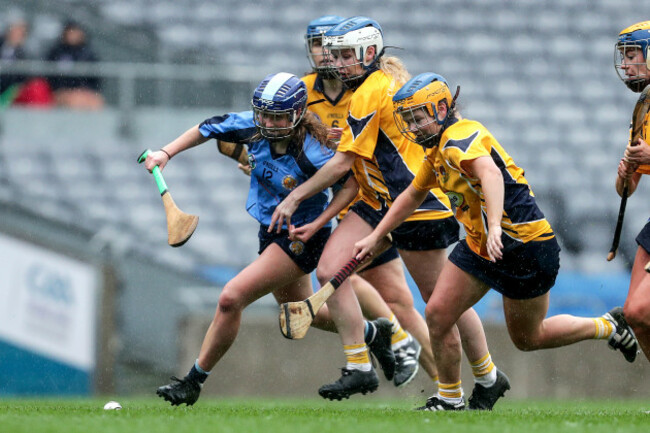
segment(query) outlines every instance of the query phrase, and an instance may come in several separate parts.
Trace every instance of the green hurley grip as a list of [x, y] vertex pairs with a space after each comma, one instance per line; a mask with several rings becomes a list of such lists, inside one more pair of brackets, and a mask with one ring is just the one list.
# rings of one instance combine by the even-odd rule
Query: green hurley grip
[[[159, 166], [155, 166], [152, 171], [153, 175], [161, 196], [167, 192], [168, 188], [160, 170]], [[150, 149], [146, 149], [138, 158], [138, 163], [141, 163], [145, 161], [147, 156], [151, 151]]]
[[168, 189], [164, 179], [160, 170], [158, 166], [155, 166], [152, 171], [155, 180], [159, 190], [161, 196], [165, 194], [166, 193]]

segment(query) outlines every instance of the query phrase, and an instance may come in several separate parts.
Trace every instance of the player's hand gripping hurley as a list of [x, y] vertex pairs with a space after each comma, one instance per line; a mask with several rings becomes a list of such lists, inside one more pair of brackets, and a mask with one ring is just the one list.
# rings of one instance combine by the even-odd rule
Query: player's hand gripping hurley
[[[152, 171], [155, 180], [161, 196], [164, 206], [167, 220], [168, 238], [169, 245], [173, 247], [179, 247], [189, 240], [196, 228], [198, 223], [199, 217], [185, 213], [179, 209], [173, 200], [159, 167], [155, 166]], [[138, 163], [144, 162], [151, 150], [147, 149], [138, 157]]]
[[[641, 134], [642, 122], [650, 107], [650, 100], [648, 100], [648, 94], [650, 91], [650, 85], [648, 85], [641, 93], [636, 103], [633, 111], [632, 122], [631, 140], [630, 143], [634, 144]], [[614, 259], [618, 248], [624, 219], [626, 204], [628, 196], [628, 186], [627, 181], [624, 184], [619, 210], [617, 222], [615, 229], [612, 245], [608, 254], [607, 258], [608, 262]]]
[[303, 301], [299, 301], [284, 303], [280, 305], [280, 311], [279, 322], [281, 331], [284, 337], [291, 339], [302, 339], [306, 334], [309, 329], [314, 318], [322, 306], [341, 284], [347, 278], [353, 273], [362, 269], [371, 263], [373, 258], [378, 256], [384, 252], [391, 246], [392, 239], [390, 234], [381, 240], [375, 249], [372, 256], [368, 256], [360, 261], [355, 258], [353, 258], [341, 269], [322, 287], [315, 293]]

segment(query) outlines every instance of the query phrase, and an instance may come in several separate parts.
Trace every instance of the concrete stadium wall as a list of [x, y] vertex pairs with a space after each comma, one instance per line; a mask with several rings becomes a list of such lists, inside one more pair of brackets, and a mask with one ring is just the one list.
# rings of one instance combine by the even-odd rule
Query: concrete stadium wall
[[[292, 341], [283, 338], [278, 328], [276, 310], [269, 308], [265, 314], [244, 314], [240, 334], [230, 350], [215, 368], [204, 386], [203, 395], [213, 397], [278, 395], [296, 397], [316, 397], [319, 386], [339, 378], [338, 368], [344, 366], [345, 361], [338, 336], [315, 329], [310, 330], [303, 340]], [[620, 353], [611, 351], [604, 341], [587, 341], [563, 348], [526, 353], [517, 350], [511, 342], [504, 325], [488, 324], [485, 329], [493, 360], [510, 378], [512, 389], [505, 395], [511, 399], [538, 398], [582, 399], [593, 398], [650, 398], [650, 390], [646, 385], [650, 377], [648, 363], [641, 353], [634, 364], [627, 363]], [[212, 318], [209, 314], [187, 316], [179, 323], [182, 342], [179, 355], [180, 364], [177, 373], [180, 377], [186, 374], [198, 354], [203, 337]], [[435, 389], [424, 370], [420, 369], [415, 379], [405, 388], [399, 390], [381, 376], [380, 388], [370, 398], [406, 398], [420, 405]], [[465, 359], [462, 368], [462, 381], [468, 398], [473, 385], [471, 371]]]

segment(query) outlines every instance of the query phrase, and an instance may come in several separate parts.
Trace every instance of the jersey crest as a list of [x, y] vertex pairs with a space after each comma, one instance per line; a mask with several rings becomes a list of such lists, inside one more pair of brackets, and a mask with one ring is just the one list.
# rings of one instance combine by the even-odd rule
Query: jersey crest
[[290, 243], [289, 248], [292, 253], [297, 256], [301, 255], [304, 251], [305, 247], [304, 243], [300, 241], [294, 241]]
[[283, 178], [282, 183], [283, 187], [288, 190], [293, 190], [297, 185], [297, 179], [291, 175], [287, 175]]

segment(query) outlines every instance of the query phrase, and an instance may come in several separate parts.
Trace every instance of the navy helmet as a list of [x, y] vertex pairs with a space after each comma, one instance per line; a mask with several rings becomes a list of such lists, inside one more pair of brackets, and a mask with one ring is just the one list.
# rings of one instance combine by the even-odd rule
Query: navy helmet
[[[615, 68], [620, 79], [632, 90], [636, 92], [641, 92], [650, 81], [650, 21], [644, 21], [628, 27], [620, 32], [615, 48]], [[642, 61], [633, 62], [632, 56], [638, 52], [642, 53]], [[637, 74], [629, 76], [625, 71], [629, 68]]]
[[326, 15], [315, 19], [308, 23], [307, 29], [305, 35], [305, 44], [307, 56], [314, 72], [318, 73], [327, 78], [333, 77], [331, 64], [327, 62], [321, 50], [318, 54], [320, 58], [316, 60], [312, 51], [315, 42], [318, 42], [322, 51], [322, 40], [324, 33], [344, 20], [345, 18], [335, 15]]
[[271, 139], [281, 139], [290, 136], [294, 129], [301, 121], [306, 111], [307, 95], [307, 88], [303, 81], [293, 74], [282, 72], [266, 76], [256, 88], [252, 100], [253, 116], [255, 124], [262, 136]]
[[315, 19], [309, 22], [306, 30], [305, 39], [316, 37], [321, 37], [323, 33], [327, 31], [344, 20], [345, 18], [340, 16], [334, 15], [326, 15]]

